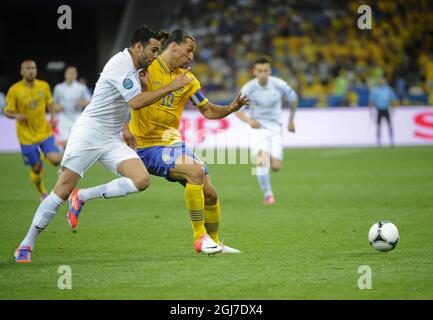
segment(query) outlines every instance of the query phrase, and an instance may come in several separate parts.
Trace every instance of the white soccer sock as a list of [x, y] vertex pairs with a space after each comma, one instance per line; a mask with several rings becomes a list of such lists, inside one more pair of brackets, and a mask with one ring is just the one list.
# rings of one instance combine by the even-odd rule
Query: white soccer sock
[[26, 236], [22, 242], [21, 242], [20, 246], [29, 246], [32, 248], [34, 247], [36, 239], [40, 233], [46, 228], [55, 215], [57, 210], [65, 201], [59, 197], [52, 191], [40, 204], [36, 212], [30, 228]]
[[130, 178], [123, 177], [110, 181], [109, 183], [90, 188], [84, 189], [80, 189], [78, 193], [79, 199], [83, 201], [87, 201], [91, 199], [100, 198], [108, 198], [121, 197], [125, 196], [130, 193], [134, 193], [139, 192], [139, 190]]
[[272, 196], [273, 194], [271, 185], [270, 180], [269, 167], [265, 166], [266, 167], [256, 167], [255, 170], [256, 175], [261, 189], [264, 193], [265, 197], [268, 196]]

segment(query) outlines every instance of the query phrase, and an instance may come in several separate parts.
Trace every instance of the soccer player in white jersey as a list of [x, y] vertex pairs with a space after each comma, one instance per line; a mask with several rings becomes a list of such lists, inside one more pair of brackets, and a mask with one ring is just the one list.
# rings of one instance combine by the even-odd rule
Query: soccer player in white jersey
[[91, 98], [87, 88], [82, 84], [77, 81], [77, 77], [78, 73], [76, 67], [70, 65], [65, 71], [64, 78], [65, 76], [65, 81], [56, 85], [54, 89], [53, 98], [58, 114], [59, 123], [58, 125], [60, 136], [59, 140], [62, 147], [66, 147], [66, 143], [69, 138], [72, 126], [80, 114], [83, 108], [87, 106]]
[[[193, 80], [183, 73], [168, 84], [154, 91], [143, 91], [139, 73], [142, 68], [146, 68], [157, 56], [159, 49], [159, 41], [162, 36], [146, 26], [142, 26], [133, 33], [130, 42], [130, 47], [118, 53], [107, 62], [96, 85], [94, 93], [90, 103], [74, 124], [71, 133], [62, 161], [62, 171], [53, 190], [40, 204], [36, 212], [28, 233], [15, 252], [15, 258], [17, 263], [31, 262], [31, 254], [37, 238], [41, 231], [45, 229], [53, 218], [58, 208], [70, 197], [70, 207], [67, 215], [68, 221], [72, 227], [76, 226], [78, 215], [84, 202], [71, 203], [71, 199], [82, 199], [86, 201], [91, 199], [120, 197], [146, 189], [149, 184], [149, 175], [143, 163], [135, 151], [129, 145], [133, 145], [135, 140], [132, 136], [124, 132], [124, 138], [128, 145], [121, 141], [121, 133], [126, 119], [131, 108], [136, 110], [147, 106], [163, 98], [170, 92], [180, 89]], [[92, 188], [79, 190], [80, 196], [69, 197], [83, 174], [97, 161], [109, 170], [122, 177], [103, 185]]]
[[245, 122], [251, 126], [250, 141], [250, 150], [254, 156], [256, 166], [255, 171], [259, 184], [264, 194], [264, 199], [263, 203], [267, 205], [273, 204], [275, 200], [270, 181], [269, 167], [275, 172], [280, 170], [283, 158], [283, 139], [282, 104], [284, 100], [290, 104], [290, 114], [287, 131], [295, 133], [295, 128], [294, 119], [296, 110], [298, 105], [298, 97], [294, 90], [283, 80], [277, 77], [271, 76], [272, 67], [269, 59], [265, 58], [260, 58], [255, 61], [253, 72], [255, 78], [246, 83], [241, 90], [241, 93], [248, 96], [250, 100], [249, 111], [249, 116], [241, 110], [236, 113], [239, 119]]

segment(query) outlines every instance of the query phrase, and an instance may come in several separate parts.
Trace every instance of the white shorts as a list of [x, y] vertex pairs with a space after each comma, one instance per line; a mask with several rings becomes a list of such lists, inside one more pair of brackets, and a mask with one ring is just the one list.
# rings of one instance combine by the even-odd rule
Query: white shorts
[[283, 140], [282, 127], [274, 127], [276, 128], [268, 129], [263, 128], [255, 129], [251, 129], [249, 139], [250, 137], [250, 152], [256, 156], [259, 152], [259, 151], [263, 151], [270, 155], [272, 158], [283, 159]]
[[140, 159], [136, 152], [122, 141], [120, 137], [120, 131], [118, 136], [113, 137], [106, 134], [95, 128], [86, 120], [81, 116], [73, 126], [63, 157], [61, 165], [73, 171], [83, 177], [85, 172], [97, 161], [113, 173], [118, 174], [117, 170], [118, 166], [122, 161], [130, 159]]
[[59, 133], [59, 138], [61, 141], [65, 141], [69, 140], [71, 130], [76, 119], [70, 119], [63, 116], [59, 116], [59, 121], [58, 125]]

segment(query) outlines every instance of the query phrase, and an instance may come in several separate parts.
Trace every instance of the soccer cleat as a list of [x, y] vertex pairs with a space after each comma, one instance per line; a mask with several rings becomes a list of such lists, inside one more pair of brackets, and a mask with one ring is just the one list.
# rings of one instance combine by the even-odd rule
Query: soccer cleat
[[263, 204], [267, 205], [271, 205], [275, 203], [275, 197], [272, 195], [268, 195], [270, 196], [266, 196], [263, 202]]
[[49, 194], [44, 193], [40, 195], [40, 201], [42, 202], [48, 195]]
[[31, 261], [31, 247], [29, 246], [26, 246], [22, 247], [18, 247], [18, 248], [15, 252], [14, 256], [17, 263], [30, 263]]
[[232, 248], [226, 245], [221, 244], [222, 248], [223, 248], [221, 252], [224, 253], [231, 253], [236, 254], [243, 253], [239, 250], [234, 248]]
[[74, 189], [71, 194], [69, 198], [69, 209], [66, 216], [67, 221], [71, 228], [76, 228], [78, 224], [78, 217], [83, 206], [84, 206], [84, 202], [79, 199], [78, 194], [79, 189]]
[[202, 252], [208, 254], [213, 254], [221, 252], [223, 249], [223, 247], [214, 241], [208, 234], [204, 234], [204, 235], [194, 242], [194, 248], [195, 252], [199, 253]]

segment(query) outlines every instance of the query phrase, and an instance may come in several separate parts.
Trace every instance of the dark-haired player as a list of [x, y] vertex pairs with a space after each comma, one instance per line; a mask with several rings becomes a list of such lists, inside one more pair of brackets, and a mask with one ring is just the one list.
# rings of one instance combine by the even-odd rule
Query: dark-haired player
[[[170, 92], [180, 89], [192, 80], [183, 74], [175, 78], [164, 86], [152, 91], [142, 92], [139, 70], [146, 67], [156, 58], [159, 48], [160, 35], [144, 25], [134, 32], [130, 41], [130, 47], [118, 53], [107, 62], [99, 78], [91, 101], [84, 111], [74, 123], [62, 161], [62, 171], [52, 192], [42, 201], [37, 210], [30, 228], [26, 236], [15, 253], [16, 262], [31, 262], [31, 251], [40, 232], [46, 228], [63, 202], [69, 197], [70, 208], [67, 214], [67, 219], [72, 228], [76, 227], [79, 213], [85, 201], [94, 198], [107, 198], [120, 197], [146, 189], [149, 185], [148, 172], [134, 150], [121, 141], [121, 132], [130, 109], [139, 109], [158, 101]], [[109, 170], [122, 177], [98, 187], [73, 191], [79, 180], [90, 167], [97, 161]]]
[[236, 116], [251, 126], [250, 143], [250, 149], [254, 156], [256, 165], [255, 172], [260, 186], [264, 194], [264, 198], [263, 203], [267, 205], [273, 204], [275, 200], [270, 181], [269, 167], [276, 172], [280, 170], [283, 157], [283, 145], [282, 104], [284, 100], [289, 103], [291, 110], [287, 130], [290, 132], [295, 132], [294, 116], [298, 103], [298, 97], [294, 90], [283, 80], [270, 75], [272, 70], [270, 61], [266, 58], [261, 58], [255, 61], [253, 71], [255, 78], [246, 83], [241, 90], [242, 94], [246, 94], [250, 99], [249, 116], [242, 111], [237, 111]]
[[[216, 191], [211, 182], [207, 167], [182, 140], [179, 128], [181, 116], [187, 101], [191, 100], [204, 117], [208, 119], [218, 119], [223, 118], [236, 111], [249, 102], [247, 98], [239, 96], [228, 105], [224, 106], [215, 105], [204, 96], [199, 82], [189, 70], [187, 74], [192, 81], [187, 85], [178, 90], [174, 90], [148, 107], [131, 112], [130, 130], [137, 139], [137, 152], [148, 170], [153, 175], [164, 177], [170, 182], [179, 182], [185, 187], [184, 192], [185, 203], [192, 225], [195, 251], [211, 254], [219, 252], [236, 253], [241, 252], [222, 244], [219, 237], [219, 228], [221, 213], [221, 208]], [[148, 70], [147, 90], [157, 90], [185, 72], [183, 68], [193, 60], [196, 47], [196, 40], [184, 30], [175, 30], [161, 40], [161, 55], [151, 63]]]
[[42, 176], [43, 170], [43, 162], [41, 158], [41, 151], [48, 161], [54, 165], [59, 166], [61, 159], [61, 154], [55, 143], [51, 125], [46, 118], [46, 108], [50, 109], [51, 113], [51, 120], [54, 120], [54, 109], [52, 103], [52, 98], [50, 88], [47, 82], [37, 79], [37, 67], [35, 62], [31, 60], [24, 60], [21, 65], [21, 71], [22, 80], [14, 84], [9, 90], [7, 94], [7, 104], [4, 113], [8, 118], [16, 119], [16, 128], [17, 134], [25, 164], [31, 166], [30, 176], [31, 180], [36, 187], [41, 201], [47, 197], [47, 192], [44, 185]]

